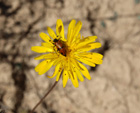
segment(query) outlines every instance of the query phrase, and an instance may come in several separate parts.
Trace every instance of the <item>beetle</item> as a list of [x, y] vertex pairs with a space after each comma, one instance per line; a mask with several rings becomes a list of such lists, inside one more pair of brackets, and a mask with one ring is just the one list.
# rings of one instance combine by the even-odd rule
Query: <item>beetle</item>
[[64, 56], [66, 56], [66, 49], [64, 43], [62, 41], [58, 39], [55, 39], [53, 40], [54, 44], [61, 55], [62, 54]]

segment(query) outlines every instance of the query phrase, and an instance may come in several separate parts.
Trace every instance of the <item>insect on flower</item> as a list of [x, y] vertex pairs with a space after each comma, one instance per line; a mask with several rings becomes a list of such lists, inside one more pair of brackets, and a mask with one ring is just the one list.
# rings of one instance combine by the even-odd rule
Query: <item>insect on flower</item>
[[101, 43], [95, 41], [97, 38], [97, 36], [93, 36], [81, 37], [80, 31], [82, 26], [82, 22], [80, 20], [77, 24], [76, 21], [77, 20], [72, 20], [69, 25], [68, 30], [67, 36], [64, 35], [64, 28], [63, 23], [60, 18], [59, 20], [58, 18], [56, 25], [56, 33], [49, 27], [48, 26], [47, 30], [50, 36], [42, 32], [41, 31], [40, 36], [44, 41], [45, 42], [41, 43], [41, 46], [35, 46], [30, 49], [33, 51], [39, 53], [46, 53], [35, 58], [35, 60], [38, 60], [45, 59], [35, 67], [35, 71], [38, 72], [39, 75], [41, 75], [45, 73], [53, 66], [55, 66], [55, 70], [52, 76], [47, 76], [48, 78], [52, 78], [56, 76], [56, 80], [57, 82], [60, 78], [60, 75], [62, 75], [63, 87], [65, 87], [67, 83], [68, 80], [70, 79], [75, 87], [79, 87], [78, 78], [81, 82], [84, 81], [84, 75], [88, 80], [89, 78], [90, 81], [91, 77], [87, 69], [82, 63], [86, 64], [95, 68], [96, 64], [102, 64], [102, 61], [103, 55], [94, 52], [90, 52], [90, 50], [94, 49], [99, 48], [101, 47]]
[[55, 39], [53, 40], [54, 44], [59, 52], [60, 53], [64, 56], [66, 56], [66, 50], [64, 42], [62, 42], [62, 41], [58, 39]]

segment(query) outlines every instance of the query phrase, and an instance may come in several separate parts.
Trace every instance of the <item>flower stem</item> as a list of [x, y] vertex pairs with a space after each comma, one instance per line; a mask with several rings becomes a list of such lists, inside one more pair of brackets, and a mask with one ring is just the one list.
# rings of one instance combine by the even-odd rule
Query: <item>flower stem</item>
[[43, 100], [47, 97], [50, 92], [51, 92], [58, 82], [56, 80], [55, 82], [51, 88], [49, 90], [44, 96], [35, 106], [31, 111], [30, 113], [34, 113], [34, 111], [38, 106], [39, 105], [41, 104]]

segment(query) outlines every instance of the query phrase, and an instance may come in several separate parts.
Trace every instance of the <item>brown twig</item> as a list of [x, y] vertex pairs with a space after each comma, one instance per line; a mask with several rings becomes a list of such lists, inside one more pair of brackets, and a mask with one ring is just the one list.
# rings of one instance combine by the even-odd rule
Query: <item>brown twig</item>
[[38, 106], [39, 105], [41, 104], [43, 100], [47, 97], [50, 92], [51, 92], [58, 82], [56, 80], [55, 82], [48, 92], [44, 95], [44, 96], [35, 106], [31, 111], [30, 113], [34, 113], [34, 111]]

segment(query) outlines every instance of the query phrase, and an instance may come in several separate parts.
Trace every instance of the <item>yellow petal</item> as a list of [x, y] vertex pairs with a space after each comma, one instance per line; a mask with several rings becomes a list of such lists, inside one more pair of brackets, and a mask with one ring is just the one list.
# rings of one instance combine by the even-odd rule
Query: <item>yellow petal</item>
[[63, 23], [61, 19], [58, 19], [56, 25], [56, 32], [57, 36], [61, 36], [63, 41], [64, 37], [64, 28]]
[[97, 36], [89, 36], [84, 38], [80, 41], [83, 42], [87, 43], [85, 44], [93, 42], [97, 39]]
[[77, 88], [79, 86], [77, 77], [75, 71], [74, 73], [72, 69], [69, 73], [71, 81], [72, 81], [72, 84], [75, 85], [73, 86]]
[[80, 53], [79, 56], [84, 57], [91, 57], [89, 58], [94, 57], [101, 59], [103, 58], [103, 55], [99, 53], [89, 52], [82, 52], [84, 53]]
[[77, 37], [76, 38], [76, 39], [71, 45], [72, 48], [78, 47], [77, 46], [80, 41], [81, 36], [80, 32]]
[[60, 67], [57, 74], [56, 79], [56, 81], [58, 81], [62, 72], [62, 66], [60, 66]]
[[47, 27], [47, 30], [49, 34], [53, 39], [57, 38], [56, 35], [53, 30], [49, 27]]
[[63, 83], [63, 87], [65, 87], [69, 78], [69, 76], [67, 70], [64, 69], [62, 78], [63, 80], [62, 79]]
[[94, 42], [97, 38], [97, 36], [90, 36], [85, 38], [84, 38], [81, 40], [80, 41], [78, 45], [77, 44], [76, 48], [79, 48], [88, 44], [89, 43]]
[[54, 48], [54, 45], [51, 43], [42, 42], [41, 45], [48, 48]]
[[41, 43], [41, 46], [43, 46], [54, 51], [54, 45], [52, 43], [48, 43], [45, 42]]
[[58, 55], [54, 53], [50, 53], [42, 55], [41, 55], [37, 57], [33, 58], [36, 60], [47, 59], [55, 59], [53, 58], [57, 59], [58, 57]]
[[82, 26], [82, 22], [80, 21], [79, 20], [74, 29], [74, 31], [72, 35], [72, 43], [77, 39], [77, 35], [78, 35], [80, 31]]
[[101, 47], [101, 43], [97, 42], [95, 43], [88, 44], [90, 45], [90, 49], [100, 48]]
[[78, 62], [81, 68], [82, 66], [83, 70], [80, 70], [85, 77], [90, 80], [91, 78], [89, 73], [86, 67], [82, 64]]
[[60, 64], [59, 63], [61, 64], [62, 60], [60, 56], [57, 55], [59, 54], [55, 54], [55, 55], [57, 59], [55, 63], [54, 62], [53, 66]]
[[76, 68], [75, 67], [76, 74], [79, 80], [82, 82], [84, 81], [84, 79], [80, 71]]
[[96, 64], [102, 64], [102, 61], [103, 55], [102, 55], [98, 53], [88, 53], [84, 55], [82, 53], [78, 55], [80, 56], [79, 57], [91, 62], [95, 63]]
[[45, 56], [47, 56], [47, 54], [43, 54], [45, 55], [41, 55], [39, 56], [34, 58], [35, 60], [39, 60], [44, 59]]
[[93, 49], [100, 48], [101, 47], [101, 43], [98, 42], [94, 43], [88, 44], [79, 48], [77, 48], [77, 52], [83, 52], [81, 51], [85, 52], [83, 51], [89, 51]]
[[37, 73], [40, 75], [44, 74], [45, 73], [52, 67], [53, 63], [54, 62], [49, 62], [48, 64], [47, 62], [43, 69], [42, 69]]
[[42, 32], [41, 31], [40, 36], [42, 39], [43, 40], [51, 45], [53, 45], [52, 42], [53, 42], [51, 38], [46, 34]]
[[95, 67], [96, 66], [95, 63], [92, 62], [87, 60], [88, 59], [82, 58], [84, 57], [75, 56], [76, 59], [90, 66]]
[[76, 57], [75, 59], [71, 59], [71, 63], [79, 70], [84, 70], [79, 64], [77, 60], [76, 61]]
[[41, 75], [47, 72], [52, 66], [54, 62], [55, 61], [51, 61], [45, 60], [43, 61], [39, 64], [36, 66], [35, 71], [38, 72], [39, 75]]
[[88, 58], [85, 58], [85, 60], [86, 60], [93, 63], [98, 64], [102, 64], [103, 60], [96, 58], [90, 58], [92, 59]]
[[34, 46], [30, 49], [35, 52], [40, 53], [52, 52], [55, 51], [51, 48], [48, 48], [41, 46]]
[[41, 70], [44, 66], [46, 64], [46, 60], [43, 61], [36, 66], [35, 69], [36, 72], [40, 72], [38, 71]]
[[67, 38], [68, 40], [68, 45], [69, 45], [72, 39], [72, 37], [75, 25], [76, 21], [77, 20], [72, 20], [69, 25], [68, 30]]
[[77, 44], [79, 42], [81, 38], [81, 34], [79, 33], [77, 37], [76, 42]]
[[76, 74], [80, 81], [84, 81], [84, 79], [80, 71], [80, 70], [84, 70], [79, 66], [78, 61], [77, 61], [74, 59], [69, 59], [71, 60], [71, 64], [73, 64], [73, 69], [76, 73]]
[[90, 66], [95, 67], [95, 64], [102, 64], [103, 61], [101, 59], [93, 58], [89, 59], [91, 58], [80, 58], [82, 59], [77, 59], [80, 61]]
[[56, 75], [59, 71], [61, 65], [60, 62], [57, 66], [56, 64], [55, 70], [52, 76], [47, 76], [48, 78], [52, 78], [56, 76]]

